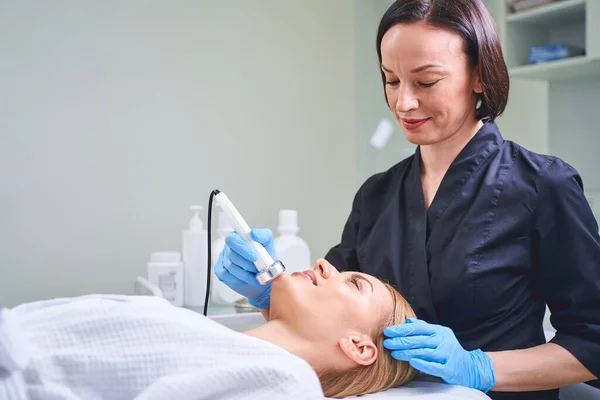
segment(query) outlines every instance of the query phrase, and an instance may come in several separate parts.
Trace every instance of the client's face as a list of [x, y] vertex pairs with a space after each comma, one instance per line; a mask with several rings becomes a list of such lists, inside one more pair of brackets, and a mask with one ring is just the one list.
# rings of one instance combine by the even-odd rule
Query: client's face
[[[284, 321], [304, 338], [315, 343], [326, 342], [339, 348], [351, 362], [366, 365], [373, 363], [377, 356], [377, 350], [373, 342], [373, 338], [380, 328], [384, 319], [388, 319], [393, 312], [393, 300], [390, 292], [381, 281], [367, 274], [348, 272], [340, 272], [324, 259], [319, 259], [313, 270], [282, 276], [274, 281], [272, 287], [270, 316]], [[359, 352], [358, 357], [351, 357], [351, 352]]]

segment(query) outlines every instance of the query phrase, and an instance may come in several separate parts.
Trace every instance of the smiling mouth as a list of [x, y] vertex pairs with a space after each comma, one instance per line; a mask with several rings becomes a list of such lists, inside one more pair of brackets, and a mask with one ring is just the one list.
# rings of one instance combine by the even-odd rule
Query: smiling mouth
[[403, 127], [409, 130], [414, 130], [420, 127], [427, 122], [430, 118], [420, 119], [411, 119], [403, 118], [401, 119]]
[[305, 276], [313, 285], [318, 286], [318, 283], [316, 275], [314, 271], [310, 270], [306, 270], [306, 271], [299, 273]]

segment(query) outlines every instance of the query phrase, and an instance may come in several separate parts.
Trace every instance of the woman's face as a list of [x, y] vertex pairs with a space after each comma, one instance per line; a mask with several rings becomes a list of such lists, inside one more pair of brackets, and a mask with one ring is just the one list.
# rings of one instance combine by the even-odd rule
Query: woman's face
[[402, 127], [407, 140], [417, 145], [428, 145], [442, 142], [449, 139], [463, 128], [471, 128], [473, 123], [477, 122], [475, 109], [477, 93], [481, 93], [481, 87], [476, 70], [469, 65], [468, 58], [464, 51], [464, 41], [457, 33], [444, 29], [436, 28], [421, 22], [406, 24], [398, 24], [389, 29], [382, 38], [381, 49], [382, 63], [381, 67], [386, 79], [385, 89], [389, 107]]
[[336, 345], [341, 338], [355, 337], [370, 338], [380, 326], [383, 317], [390, 316], [393, 310], [393, 300], [391, 294], [381, 281], [369, 275], [350, 272], [340, 272], [326, 260], [320, 258], [313, 270], [308, 270], [303, 273], [296, 272], [291, 275], [284, 275], [274, 281], [272, 286], [270, 315], [271, 319], [277, 318], [284, 321], [306, 340], [317, 342], [326, 341]]

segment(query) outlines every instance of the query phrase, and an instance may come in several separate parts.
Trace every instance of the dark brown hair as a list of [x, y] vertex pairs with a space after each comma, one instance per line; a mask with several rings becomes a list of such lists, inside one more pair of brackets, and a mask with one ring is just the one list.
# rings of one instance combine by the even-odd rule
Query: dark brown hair
[[[477, 111], [477, 118], [492, 121], [504, 111], [508, 99], [509, 85], [509, 78], [507, 68], [504, 61], [501, 47], [494, 23], [488, 11], [481, 0], [396, 0], [388, 9], [380, 21], [377, 36], [377, 50], [380, 67], [382, 62], [381, 47], [382, 39], [386, 32], [396, 24], [423, 21], [435, 27], [449, 29], [459, 34], [464, 40], [464, 50], [469, 60], [470, 64], [478, 70], [483, 91], [479, 98], [481, 103]], [[381, 72], [383, 83], [385, 89], [385, 74]]]

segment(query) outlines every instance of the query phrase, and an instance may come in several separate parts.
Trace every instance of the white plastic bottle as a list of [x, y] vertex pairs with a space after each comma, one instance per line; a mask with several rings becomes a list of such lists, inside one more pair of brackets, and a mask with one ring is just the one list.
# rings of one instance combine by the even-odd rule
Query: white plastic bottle
[[219, 255], [225, 246], [225, 237], [234, 230], [224, 212], [220, 211], [218, 214], [218, 224], [217, 233], [218, 237], [211, 244], [212, 269], [211, 284], [211, 302], [218, 304], [232, 304], [243, 297], [218, 279], [214, 271], [214, 267], [218, 260]]
[[203, 208], [200, 206], [191, 206], [190, 209], [195, 213], [190, 221], [188, 229], [183, 231], [182, 236], [182, 247], [184, 270], [185, 292], [185, 299], [184, 304], [189, 307], [200, 307], [204, 306], [206, 291], [208, 253], [207, 252], [207, 233], [203, 226], [203, 222], [199, 217], [198, 212]]
[[279, 213], [279, 220], [278, 231], [280, 235], [274, 239], [274, 244], [276, 252], [277, 258], [282, 261], [286, 268], [286, 273], [300, 272], [312, 268], [309, 247], [307, 243], [297, 235], [299, 230], [297, 212], [296, 210], [281, 210]]
[[151, 259], [147, 266], [148, 278], [149, 281], [160, 288], [163, 294], [164, 298], [176, 306], [183, 306], [184, 302], [184, 295], [183, 264], [181, 261], [181, 254], [178, 252], [155, 252], [151, 254]]

